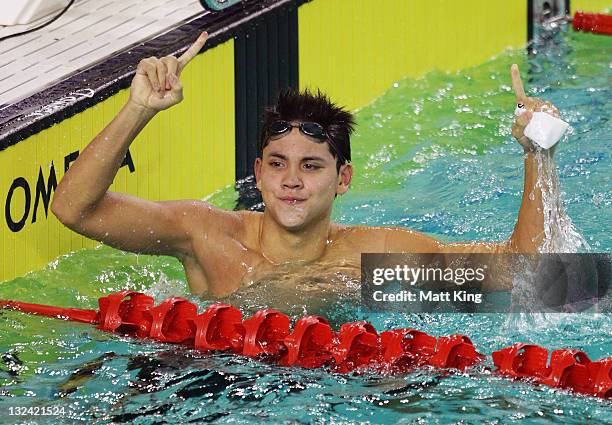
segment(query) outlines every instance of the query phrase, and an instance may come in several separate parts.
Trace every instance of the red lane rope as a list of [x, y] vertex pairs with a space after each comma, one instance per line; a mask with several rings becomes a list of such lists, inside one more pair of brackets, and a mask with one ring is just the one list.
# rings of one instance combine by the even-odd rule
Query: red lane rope
[[[291, 330], [289, 316], [272, 309], [263, 309], [244, 321], [238, 308], [222, 303], [212, 304], [198, 315], [196, 305], [183, 298], [173, 296], [155, 307], [153, 297], [133, 291], [121, 291], [99, 299], [99, 311], [56, 307], [12, 301], [0, 300], [0, 308], [11, 309], [29, 313], [94, 324], [101, 330], [139, 338], [149, 338], [160, 342], [180, 344], [204, 351], [230, 351], [237, 354], [274, 362], [286, 366], [299, 366], [308, 368], [327, 367], [334, 372], [346, 373], [356, 369], [371, 368], [379, 371], [404, 373], [425, 366], [463, 371], [484, 361], [486, 356], [478, 352], [469, 337], [462, 335], [452, 335], [436, 338], [421, 331], [407, 328], [384, 331], [379, 335], [372, 325], [363, 321], [343, 324], [338, 332], [334, 331], [324, 317], [310, 316], [299, 319]], [[603, 398], [612, 398], [612, 356], [592, 362], [583, 351], [572, 349], [554, 350], [549, 357], [548, 350], [538, 345], [519, 343], [491, 353], [496, 374]]]
[[592, 32], [592, 33], [612, 35], [612, 15], [601, 14], [585, 13], [579, 11], [575, 13], [572, 22], [573, 30], [577, 31]]

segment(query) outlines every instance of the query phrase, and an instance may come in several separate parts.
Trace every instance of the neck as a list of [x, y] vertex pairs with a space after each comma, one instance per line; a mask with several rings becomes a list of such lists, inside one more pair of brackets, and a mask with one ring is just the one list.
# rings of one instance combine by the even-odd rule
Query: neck
[[331, 232], [331, 221], [329, 217], [304, 229], [292, 231], [286, 229], [278, 225], [265, 211], [260, 222], [259, 241], [261, 253], [270, 263], [277, 264], [300, 261], [309, 262], [314, 261], [322, 257], [325, 252]]

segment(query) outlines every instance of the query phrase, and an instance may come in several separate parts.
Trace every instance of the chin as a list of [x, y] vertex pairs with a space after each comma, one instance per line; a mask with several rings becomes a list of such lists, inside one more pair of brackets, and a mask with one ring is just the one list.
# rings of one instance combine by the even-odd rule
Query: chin
[[281, 226], [287, 230], [294, 231], [298, 231], [302, 229], [306, 226], [307, 222], [306, 218], [304, 216], [296, 214], [290, 214], [286, 213], [281, 213], [276, 215], [277, 221]]
[[267, 207], [266, 208], [271, 214], [275, 222], [279, 224], [283, 228], [289, 231], [298, 231], [304, 228], [307, 223], [307, 212], [303, 209], [288, 208], [284, 205], [276, 205], [271, 208]]

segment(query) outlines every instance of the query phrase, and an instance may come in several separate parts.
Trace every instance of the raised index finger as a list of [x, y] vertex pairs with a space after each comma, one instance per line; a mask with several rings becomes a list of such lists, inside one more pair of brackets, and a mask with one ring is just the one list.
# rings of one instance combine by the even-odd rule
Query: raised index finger
[[512, 86], [516, 96], [517, 103], [523, 103], [527, 98], [525, 93], [520, 75], [519, 67], [515, 63], [511, 67]]
[[209, 34], [205, 31], [200, 34], [200, 35], [196, 41], [178, 58], [179, 66], [179, 71], [183, 69], [198, 53], [206, 43]]

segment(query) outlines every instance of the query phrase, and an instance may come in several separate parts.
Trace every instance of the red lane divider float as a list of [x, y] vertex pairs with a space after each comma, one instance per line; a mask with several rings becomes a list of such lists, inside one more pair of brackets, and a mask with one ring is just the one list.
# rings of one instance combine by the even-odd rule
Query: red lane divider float
[[572, 20], [572, 24], [574, 31], [581, 31], [602, 34], [612, 35], [612, 15], [602, 14], [584, 13], [580, 11], [576, 11]]
[[549, 364], [547, 365], [549, 355], [546, 349], [537, 345], [518, 343], [492, 353], [493, 361], [499, 374], [517, 378], [522, 378], [553, 387], [567, 388], [580, 393], [593, 395], [599, 397], [610, 398], [612, 394], [612, 357], [602, 359], [598, 361], [591, 361], [585, 353], [579, 350], [571, 349], [554, 350], [551, 354]]
[[[86, 310], [0, 300], [0, 307], [19, 311], [98, 325], [99, 329], [139, 338], [150, 338], [160, 342], [182, 344], [204, 351], [226, 351], [274, 362], [286, 366], [299, 366], [308, 368], [327, 367], [336, 372], [345, 373], [362, 368], [373, 368], [381, 371], [404, 372], [426, 366], [463, 371], [484, 361], [485, 356], [477, 352], [471, 340], [466, 335], [453, 335], [436, 338], [423, 332], [409, 328], [384, 331], [379, 335], [371, 324], [363, 321], [343, 324], [338, 332], [333, 331], [325, 317], [309, 316], [299, 319], [291, 331], [289, 316], [272, 309], [263, 309], [244, 321], [239, 310], [227, 304], [215, 302], [198, 315], [196, 305], [183, 298], [173, 296], [155, 307], [153, 297], [132, 291], [121, 291], [99, 299], [99, 310]], [[566, 349], [552, 351], [550, 358], [546, 349], [537, 345], [518, 343], [491, 353], [497, 374], [605, 398], [612, 398], [612, 357], [592, 362], [583, 351]]]

